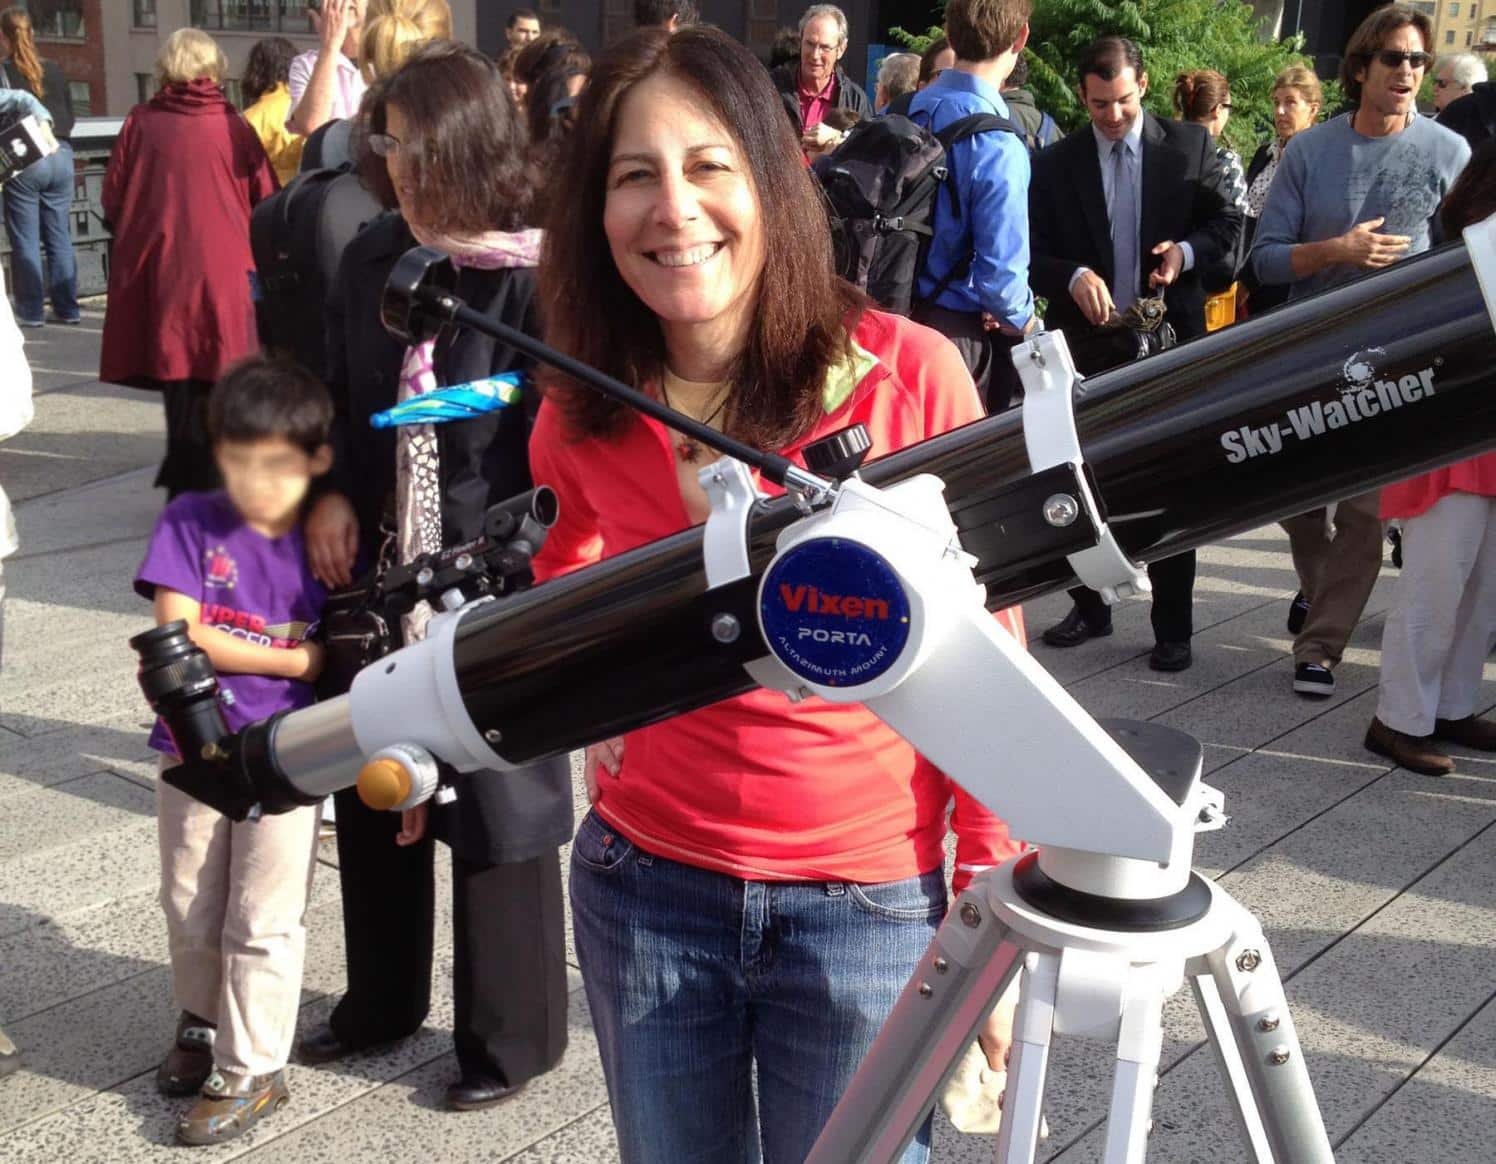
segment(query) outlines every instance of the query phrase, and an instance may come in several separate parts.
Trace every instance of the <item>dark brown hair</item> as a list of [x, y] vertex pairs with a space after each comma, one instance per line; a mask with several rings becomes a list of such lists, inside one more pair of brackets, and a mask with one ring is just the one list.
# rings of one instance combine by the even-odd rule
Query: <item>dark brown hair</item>
[[[507, 86], [494, 63], [483, 54], [452, 41], [438, 40], [421, 44], [402, 67], [370, 88], [362, 106], [364, 133], [386, 133], [386, 109], [391, 104], [398, 106], [411, 130], [411, 170], [422, 215], [433, 228], [459, 233], [517, 229], [528, 222], [534, 186], [526, 160], [526, 136]], [[367, 184], [387, 208], [398, 206], [385, 161], [359, 142], [360, 170]]]
[[1374, 10], [1361, 23], [1351, 35], [1340, 69], [1340, 82], [1346, 101], [1358, 105], [1361, 94], [1361, 82], [1354, 77], [1357, 71], [1368, 68], [1373, 58], [1382, 48], [1391, 35], [1400, 28], [1411, 25], [1418, 30], [1426, 52], [1434, 56], [1432, 23], [1425, 14], [1407, 5], [1394, 3]]
[[1087, 75], [1096, 75], [1102, 81], [1113, 81], [1128, 67], [1134, 70], [1136, 80], [1141, 82], [1146, 72], [1141, 51], [1137, 44], [1128, 38], [1120, 36], [1104, 36], [1092, 42], [1081, 54], [1077, 69], [1078, 84], [1084, 91]]
[[1030, 15], [1030, 0], [948, 0], [944, 12], [944, 27], [951, 46], [959, 59], [972, 62], [990, 60], [1009, 50], [1017, 39]]
[[[620, 104], [638, 84], [658, 75], [670, 76], [697, 92], [701, 107], [720, 121], [734, 141], [757, 199], [766, 254], [747, 343], [729, 368], [732, 393], [724, 421], [728, 433], [762, 449], [779, 449], [808, 432], [821, 414], [821, 389], [828, 367], [850, 352], [849, 326], [868, 301], [835, 275], [827, 217], [769, 74], [745, 48], [716, 28], [696, 26], [671, 34], [657, 29], [639, 30], [609, 48], [595, 63], [556, 189], [568, 192], [551, 203], [539, 281], [548, 341], [560, 350], [627, 383], [641, 385], [658, 379], [663, 372], [664, 345], [660, 322], [623, 279], [615, 266], [603, 225], [608, 174]], [[556, 377], [551, 385], [576, 434], [606, 437], [617, 433], [629, 422], [631, 410], [573, 382]]]
[[1447, 240], [1456, 240], [1463, 229], [1496, 213], [1496, 140], [1488, 140], [1477, 147], [1446, 196], [1440, 210], [1440, 220]]
[[921, 89], [931, 80], [935, 70], [935, 65], [937, 58], [951, 47], [949, 41], [942, 35], [931, 42], [921, 56], [918, 82]]
[[329, 442], [335, 408], [327, 388], [301, 364], [287, 357], [255, 354], [236, 363], [224, 373], [209, 395], [205, 418], [208, 435], [213, 444], [283, 438], [310, 455]]
[[298, 50], [291, 41], [283, 37], [268, 37], [260, 40], [251, 48], [241, 80], [241, 90], [244, 105], [247, 109], [278, 84], [288, 82], [290, 61], [297, 55]]
[[1215, 70], [1204, 69], [1178, 73], [1174, 93], [1174, 106], [1180, 117], [1187, 121], [1200, 122], [1207, 121], [1218, 107], [1230, 99], [1229, 84], [1225, 76]]

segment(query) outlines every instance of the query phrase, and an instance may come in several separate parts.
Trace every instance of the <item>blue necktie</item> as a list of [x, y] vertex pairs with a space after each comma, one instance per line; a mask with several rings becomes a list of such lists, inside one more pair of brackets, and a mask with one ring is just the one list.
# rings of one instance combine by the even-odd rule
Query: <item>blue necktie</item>
[[1113, 143], [1112, 160], [1113, 167], [1111, 221], [1114, 275], [1112, 289], [1113, 300], [1118, 311], [1125, 311], [1136, 299], [1139, 279], [1136, 198], [1131, 172], [1129, 143], [1125, 139]]

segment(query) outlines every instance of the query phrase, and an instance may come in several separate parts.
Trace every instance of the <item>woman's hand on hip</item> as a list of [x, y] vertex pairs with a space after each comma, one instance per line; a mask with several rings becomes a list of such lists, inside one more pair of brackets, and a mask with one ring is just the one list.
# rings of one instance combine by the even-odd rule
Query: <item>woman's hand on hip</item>
[[309, 512], [305, 525], [305, 539], [309, 564], [315, 576], [328, 587], [346, 586], [352, 582], [352, 571], [357, 553], [359, 534], [358, 521], [350, 500], [339, 492], [328, 492], [318, 499]]
[[623, 759], [625, 742], [623, 737], [614, 737], [589, 746], [585, 749], [584, 777], [589, 803], [594, 805], [602, 798], [597, 776], [599, 766], [610, 775], [616, 777], [620, 772]]

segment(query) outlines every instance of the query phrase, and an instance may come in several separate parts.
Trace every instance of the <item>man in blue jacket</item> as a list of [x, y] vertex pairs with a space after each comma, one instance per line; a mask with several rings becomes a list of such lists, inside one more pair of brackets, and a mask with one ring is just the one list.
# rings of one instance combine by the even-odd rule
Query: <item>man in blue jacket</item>
[[947, 154], [948, 182], [937, 196], [931, 245], [916, 287], [914, 318], [949, 337], [961, 352], [990, 413], [1004, 410], [1014, 401], [1019, 381], [1009, 352], [1034, 326], [1034, 299], [1029, 287], [1028, 150], [1012, 123], [1000, 92], [1028, 38], [1029, 0], [950, 0], [945, 9], [945, 31], [957, 62], [911, 100], [909, 118], [937, 134], [967, 117], [984, 114], [1004, 119], [1011, 128], [974, 133], [952, 144]]

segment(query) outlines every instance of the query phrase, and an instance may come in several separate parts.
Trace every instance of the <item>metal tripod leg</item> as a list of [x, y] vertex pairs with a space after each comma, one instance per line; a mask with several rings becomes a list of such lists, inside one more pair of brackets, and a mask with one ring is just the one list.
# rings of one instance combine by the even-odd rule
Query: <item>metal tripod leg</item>
[[1256, 1164], [1270, 1164], [1272, 1155], [1240, 1053], [1215, 981], [1210, 973], [1208, 961], [1203, 957], [1191, 961], [1190, 984], [1221, 1074], [1226, 1083], [1238, 1129]]
[[[1260, 924], [1238, 903], [1220, 891], [1215, 908], [1232, 911], [1231, 937], [1225, 945], [1205, 955], [1251, 1092], [1251, 1106], [1243, 1109], [1243, 1122], [1249, 1127], [1252, 1108], [1259, 1114], [1270, 1156], [1264, 1158], [1280, 1164], [1333, 1164], [1333, 1155], [1278, 973]], [[1241, 1104], [1244, 1098], [1233, 1088], [1233, 1094]]]
[[1123, 997], [1118, 1041], [1117, 1062], [1107, 1125], [1104, 1164], [1140, 1164], [1146, 1158], [1147, 1140], [1162, 1043], [1161, 1015], [1164, 999], [1172, 993], [1178, 976], [1166, 984], [1164, 968], [1156, 965], [1134, 966]]
[[1020, 968], [1021, 948], [1005, 924], [991, 915], [979, 880], [977, 889], [963, 892], [946, 918], [812, 1150], [805, 1164], [884, 1164], [896, 1160], [934, 1104], [939, 1089], [955, 1067], [977, 1029]]
[[1019, 998], [1015, 1013], [1002, 1118], [994, 1160], [1004, 1164], [1033, 1164], [1041, 1134], [1048, 1061], [1053, 1030], [1059, 971], [1059, 954], [1033, 951], [1026, 954]]

